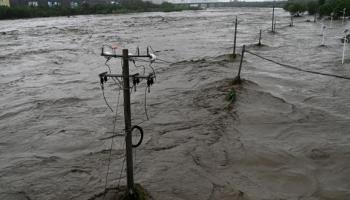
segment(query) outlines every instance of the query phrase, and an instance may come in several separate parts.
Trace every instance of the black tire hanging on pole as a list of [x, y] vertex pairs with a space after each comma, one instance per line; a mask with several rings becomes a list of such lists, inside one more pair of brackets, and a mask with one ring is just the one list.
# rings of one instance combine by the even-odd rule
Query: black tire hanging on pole
[[132, 147], [135, 148], [141, 145], [143, 138], [143, 130], [140, 126], [134, 125], [136, 126], [132, 126], [131, 131], [131, 135], [134, 129], [135, 129], [139, 130], [140, 134], [141, 134], [140, 139], [137, 144], [133, 145], [135, 144], [132, 144]]

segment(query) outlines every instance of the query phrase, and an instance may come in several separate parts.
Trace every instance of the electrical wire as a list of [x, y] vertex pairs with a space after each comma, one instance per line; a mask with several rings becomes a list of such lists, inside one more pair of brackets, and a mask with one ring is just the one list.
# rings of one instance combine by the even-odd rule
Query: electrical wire
[[[160, 63], [162, 63], [173, 64], [174, 62], [167, 61], [159, 58], [157, 57], [155, 61], [156, 63], [160, 61]], [[135, 61], [144, 62], [150, 63], [149, 62], [151, 61], [139, 58], [134, 58]]]
[[148, 119], [149, 121], [149, 118], [147, 108], [147, 93], [148, 87], [145, 88], [144, 101], [144, 109], [147, 121]]
[[339, 75], [331, 74], [327, 73], [319, 72], [308, 70], [303, 69], [293, 66], [281, 63], [278, 62], [268, 58], [266, 58], [262, 56], [247, 50], [245, 52], [249, 53], [250, 54], [260, 58], [267, 61], [274, 63], [283, 67], [284, 67], [295, 70], [308, 73], [320, 75], [332, 77], [337, 78], [343, 79], [350, 80], [350, 77], [343, 76]]
[[101, 85], [101, 89], [104, 101], [105, 101], [105, 103], [107, 106], [111, 111], [112, 112], [114, 112], [112, 108], [109, 104], [107, 100], [104, 92], [104, 88], [103, 84], [99, 84]]
[[145, 66], [143, 65], [137, 65], [136, 62], [132, 62], [135, 68], [139, 68], [142, 67], [143, 69], [143, 76], [145, 73]]
[[[111, 142], [109, 153], [108, 163], [107, 167], [107, 171], [105, 179], [105, 190], [106, 190], [108, 182], [108, 179], [110, 167], [112, 151], [113, 146], [114, 142], [114, 137], [112, 137]], [[116, 123], [118, 115], [118, 111], [120, 98], [120, 93], [121, 93], [119, 89], [117, 100], [116, 110], [114, 119], [113, 124], [113, 135], [117, 134], [116, 133], [115, 128], [116, 130]]]
[[[151, 49], [152, 53], [156, 53], [155, 52], [152, 47], [153, 46], [147, 46]], [[159, 52], [158, 50], [157, 52]]]
[[111, 70], [110, 65], [109, 67], [108, 63], [111, 58], [112, 57], [107, 57], [106, 59], [105, 66], [107, 66], [109, 70], [110, 73], [112, 73]]
[[137, 148], [132, 148], [134, 151], [134, 162], [133, 169], [135, 172], [136, 164], [136, 154]]
[[173, 64], [175, 62], [168, 61], [163, 59], [157, 58], [156, 60], [162, 61], [162, 62], [170, 64]]
[[[120, 173], [118, 181], [117, 188], [119, 188], [122, 175], [124, 168], [126, 157], [126, 156], [125, 154], [124, 157], [121, 170]], [[125, 143], [125, 139], [124, 142], [122, 146], [124, 149]], [[126, 152], [124, 153], [126, 154]]]
[[[119, 86], [119, 89], [122, 89], [122, 84], [121, 80], [120, 80], [116, 77], [112, 77], [112, 80], [114, 80], [115, 84]], [[108, 57], [106, 58], [105, 67], [106, 65], [109, 71], [109, 73], [112, 73], [111, 68], [108, 63], [111, 58], [112, 57]]]
[[[159, 58], [157, 56], [156, 62], [158, 60], [169, 64], [173, 64], [174, 62], [167, 61]], [[161, 51], [156, 51], [151, 47], [153, 46], [148, 46], [152, 52], [154, 54], [159, 52]], [[139, 61], [143, 61], [148, 62], [148, 61], [142, 59]]]
[[153, 67], [152, 68], [152, 63], [150, 61], [149, 66], [153, 72], [153, 75], [156, 81], [156, 73]]
[[290, 124], [303, 125], [314, 124], [331, 123], [339, 122], [340, 123], [348, 123], [346, 124], [350, 125], [350, 119], [346, 119], [342, 120], [329, 120], [311, 121], [304, 121], [306, 122], [301, 121], [289, 122], [291, 121], [279, 122], [257, 122], [241, 123], [239, 124], [246, 125], [244, 124], [251, 125], [275, 125]]
[[147, 62], [147, 63], [151, 61], [139, 58], [133, 58], [133, 60], [141, 62]]

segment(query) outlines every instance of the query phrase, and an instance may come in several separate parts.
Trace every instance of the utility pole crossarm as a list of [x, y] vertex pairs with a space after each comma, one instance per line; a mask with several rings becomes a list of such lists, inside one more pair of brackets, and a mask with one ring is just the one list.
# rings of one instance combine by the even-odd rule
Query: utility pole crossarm
[[[119, 54], [114, 53], [116, 52], [110, 52], [104, 51], [104, 48], [102, 48], [101, 51], [101, 56], [115, 58], [122, 58], [126, 55]], [[139, 52], [138, 55], [129, 54], [128, 57], [129, 58], [152, 58], [152, 56], [147, 50], [147, 54], [143, 55], [139, 55]]]
[[[148, 76], [135, 74], [133, 75], [129, 75], [130, 78], [135, 78], [146, 79], [154, 77], [153, 73], [149, 74]], [[105, 72], [103, 73], [102, 73], [98, 76], [102, 77], [106, 76], [107, 77], [114, 77], [119, 78], [123, 78], [125, 77], [121, 74], [108, 74]]]

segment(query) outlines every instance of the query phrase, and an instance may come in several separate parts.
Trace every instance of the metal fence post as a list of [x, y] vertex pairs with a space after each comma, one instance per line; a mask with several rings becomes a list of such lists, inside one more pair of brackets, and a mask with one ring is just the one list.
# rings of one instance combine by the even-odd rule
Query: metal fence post
[[245, 49], [245, 45], [243, 45], [241, 57], [239, 68], [238, 74], [237, 75], [234, 80], [234, 84], [240, 84], [241, 82], [241, 78], [240, 78], [242, 66], [244, 57]]

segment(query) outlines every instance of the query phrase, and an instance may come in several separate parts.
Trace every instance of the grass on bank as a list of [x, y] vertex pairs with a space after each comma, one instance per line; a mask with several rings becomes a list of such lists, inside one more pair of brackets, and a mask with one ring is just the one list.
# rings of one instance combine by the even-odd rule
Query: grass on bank
[[230, 102], [231, 104], [235, 102], [236, 100], [236, 92], [235, 88], [232, 87], [226, 97], [226, 100]]
[[108, 188], [104, 191], [98, 194], [97, 194], [87, 200], [150, 200], [154, 199], [152, 197], [147, 190], [140, 185], [141, 184], [136, 183], [134, 186], [135, 192], [135, 196], [131, 198], [126, 195], [127, 191], [127, 187], [126, 186], [122, 186], [115, 188]]

